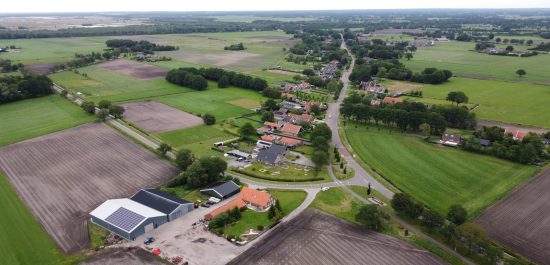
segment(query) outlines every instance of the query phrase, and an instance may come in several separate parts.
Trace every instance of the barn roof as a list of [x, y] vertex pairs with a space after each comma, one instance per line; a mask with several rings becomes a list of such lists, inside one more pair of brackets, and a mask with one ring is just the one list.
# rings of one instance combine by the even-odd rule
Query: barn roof
[[166, 214], [170, 214], [177, 208], [181, 205], [186, 204], [190, 204], [191, 202], [182, 199], [164, 192], [160, 191], [156, 189], [142, 189], [131, 197], [130, 199], [136, 202], [140, 203], [158, 211]]
[[219, 197], [224, 197], [238, 190], [240, 190], [240, 186], [236, 184], [232, 181], [225, 181], [227, 182], [218, 183], [218, 185], [205, 189], [201, 190], [201, 192], [207, 191], [210, 190], [214, 191], [217, 194], [221, 196]]
[[165, 214], [142, 204], [126, 198], [121, 199], [116, 199], [108, 200], [92, 211], [90, 215], [106, 222], [127, 232], [131, 232], [144, 221], [148, 218], [166, 216]]

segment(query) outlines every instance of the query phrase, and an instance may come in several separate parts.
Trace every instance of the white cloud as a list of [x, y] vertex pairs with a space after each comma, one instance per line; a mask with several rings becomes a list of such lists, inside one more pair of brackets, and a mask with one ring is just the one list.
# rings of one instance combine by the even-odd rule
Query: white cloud
[[526, 0], [522, 1], [512, 0], [467, 0], [457, 1], [423, 0], [416, 1], [406, 0], [389, 0], [385, 1], [359, 0], [339, 0], [335, 1], [315, 0], [216, 0], [158, 0], [152, 1], [146, 0], [49, 0], [24, 0], [20, 1], [10, 1], [3, 3], [0, 12], [84, 12], [107, 11], [227, 11], [250, 10], [318, 10], [341, 9], [390, 9], [413, 8], [550, 8], [550, 0]]

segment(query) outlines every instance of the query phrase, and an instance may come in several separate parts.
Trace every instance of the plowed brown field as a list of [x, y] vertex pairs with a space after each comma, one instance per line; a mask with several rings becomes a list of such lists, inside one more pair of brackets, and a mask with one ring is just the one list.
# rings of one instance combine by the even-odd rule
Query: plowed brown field
[[165, 182], [179, 172], [167, 162], [132, 142], [104, 124], [92, 123], [11, 145], [0, 149], [0, 167], [8, 178], [18, 194], [36, 218], [64, 252], [71, 253], [90, 246], [86, 223], [89, 212], [107, 199], [129, 196], [141, 188], [152, 187]]

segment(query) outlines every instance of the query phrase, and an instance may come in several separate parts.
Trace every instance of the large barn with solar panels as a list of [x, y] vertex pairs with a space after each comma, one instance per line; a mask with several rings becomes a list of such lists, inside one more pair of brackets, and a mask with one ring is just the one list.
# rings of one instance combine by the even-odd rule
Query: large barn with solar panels
[[90, 217], [92, 222], [102, 227], [127, 239], [133, 240], [165, 223], [180, 217], [193, 210], [193, 203], [181, 199], [166, 193], [153, 189], [142, 189], [130, 198], [116, 199], [108, 200], [102, 204], [90, 213]]

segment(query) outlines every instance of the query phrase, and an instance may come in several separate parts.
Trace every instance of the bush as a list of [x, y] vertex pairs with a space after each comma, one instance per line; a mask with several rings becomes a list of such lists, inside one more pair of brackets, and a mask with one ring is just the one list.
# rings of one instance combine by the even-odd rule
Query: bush
[[81, 104], [81, 108], [85, 110], [87, 113], [91, 114], [95, 114], [95, 103], [93, 102], [86, 101]]
[[215, 116], [214, 116], [210, 114], [206, 113], [207, 114], [202, 115], [202, 118], [205, 125], [212, 125], [216, 123], [216, 119]]
[[264, 226], [262, 225], [258, 225], [257, 228], [258, 231], [263, 231], [264, 230]]
[[110, 101], [106, 100], [101, 100], [98, 104], [98, 108], [103, 109], [109, 109], [111, 107], [112, 103]]

